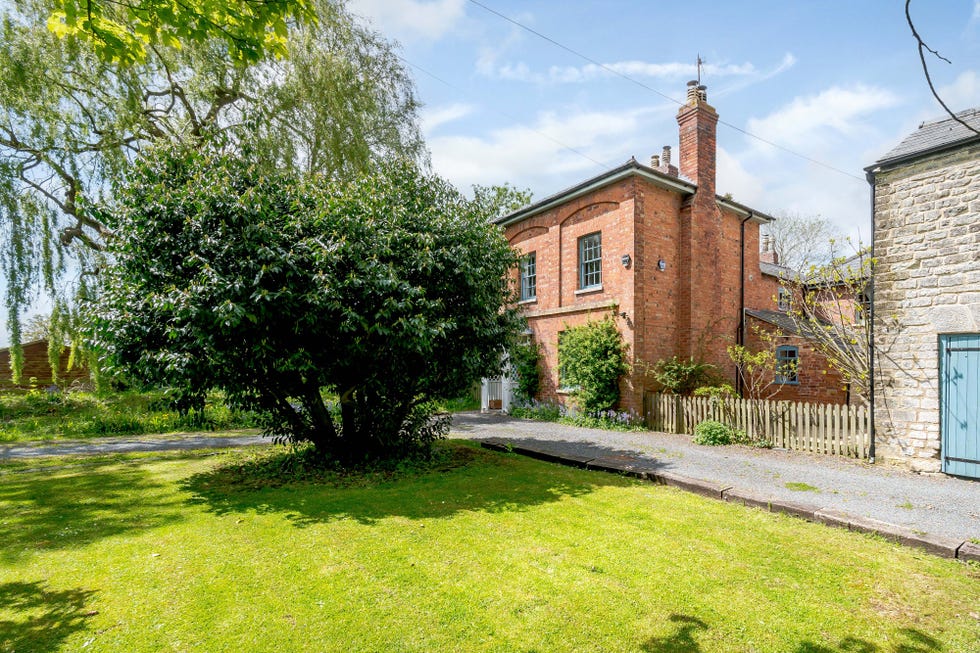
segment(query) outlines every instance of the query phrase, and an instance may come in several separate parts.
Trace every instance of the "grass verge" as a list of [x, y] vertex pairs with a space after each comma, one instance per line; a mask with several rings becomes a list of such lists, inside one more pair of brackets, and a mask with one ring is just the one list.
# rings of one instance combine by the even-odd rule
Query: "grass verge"
[[102, 396], [84, 392], [52, 393], [42, 390], [34, 390], [26, 393], [0, 393], [0, 442], [81, 438], [189, 431], [222, 430], [253, 427], [257, 423], [252, 415], [229, 409], [218, 394], [208, 396], [203, 412], [183, 415], [170, 408], [167, 396], [162, 392], [121, 392]]
[[974, 651], [980, 626], [980, 567], [934, 557], [869, 537], [605, 474], [557, 466], [446, 441], [434, 462], [359, 474], [319, 473], [297, 482], [269, 472], [282, 462], [278, 451], [123, 457], [0, 474], [0, 651], [451, 651], [844, 652]]

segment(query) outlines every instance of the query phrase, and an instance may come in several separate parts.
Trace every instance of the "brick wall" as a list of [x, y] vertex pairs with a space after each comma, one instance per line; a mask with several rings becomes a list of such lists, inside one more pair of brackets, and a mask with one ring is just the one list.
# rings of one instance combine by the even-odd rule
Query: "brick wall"
[[[634, 264], [626, 269], [621, 263], [621, 255], [628, 254], [635, 259], [633, 221], [635, 185], [633, 179], [626, 179], [573, 200], [507, 228], [505, 233], [510, 243], [522, 254], [536, 252], [537, 296], [535, 300], [521, 303], [536, 342], [542, 347], [542, 372], [540, 398], [544, 400], [565, 399], [558, 391], [557, 349], [558, 335], [564, 329], [625, 312], [630, 319], [617, 318], [617, 323], [631, 353], [635, 350], [634, 307]], [[600, 289], [582, 291], [578, 287], [578, 239], [594, 232], [602, 233], [602, 284]], [[634, 397], [634, 377], [624, 379], [621, 389], [623, 409], [641, 409], [641, 400]]]
[[[806, 339], [792, 335], [778, 335], [775, 339], [775, 346], [796, 346], [798, 351], [797, 383], [773, 385], [765, 392], [778, 391], [771, 399], [777, 401], [792, 401], [814, 403], [847, 404], [851, 398], [847, 386], [838, 373], [830, 367], [825, 357], [814, 349]], [[755, 327], [769, 333], [774, 333], [776, 329], [767, 323], [749, 316], [748, 321], [748, 331], [745, 346], [754, 352], [760, 351], [770, 346], [759, 334]]]
[[899, 328], [887, 331], [876, 327], [877, 368], [876, 387], [877, 455], [920, 471], [935, 472], [940, 470], [940, 442], [938, 334], [980, 332], [980, 267], [977, 263], [980, 249], [980, 144], [928, 157], [875, 175], [875, 312], [881, 318], [895, 318]]

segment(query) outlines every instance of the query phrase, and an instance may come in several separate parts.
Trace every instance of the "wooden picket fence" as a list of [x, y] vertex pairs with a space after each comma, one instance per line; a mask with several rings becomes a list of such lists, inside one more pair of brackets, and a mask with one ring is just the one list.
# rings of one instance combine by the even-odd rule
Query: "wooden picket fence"
[[696, 425], [705, 420], [717, 420], [744, 431], [750, 438], [767, 441], [775, 447], [809, 452], [844, 456], [864, 459], [868, 457], [870, 441], [869, 412], [867, 406], [851, 406], [742, 399], [721, 400], [709, 397], [688, 397], [660, 394], [647, 394], [644, 398], [644, 414], [647, 425], [650, 429], [664, 432], [692, 434]]

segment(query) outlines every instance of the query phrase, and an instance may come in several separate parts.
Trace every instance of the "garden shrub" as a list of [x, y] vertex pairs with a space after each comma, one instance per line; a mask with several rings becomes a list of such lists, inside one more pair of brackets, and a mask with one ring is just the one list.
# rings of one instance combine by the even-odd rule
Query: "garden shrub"
[[693, 441], [697, 444], [713, 446], [720, 445], [726, 445], [734, 443], [733, 429], [727, 425], [715, 420], [705, 420], [696, 425]]
[[715, 376], [715, 369], [713, 365], [690, 358], [685, 360], [675, 356], [669, 359], [663, 359], [657, 362], [649, 374], [663, 387], [664, 391], [673, 394], [686, 395], [690, 394], [699, 387], [712, 384]]
[[514, 393], [514, 398], [518, 404], [527, 405], [533, 401], [539, 391], [540, 383], [540, 374], [539, 363], [541, 355], [539, 345], [532, 342], [515, 344], [510, 351], [510, 363], [516, 379], [516, 384], [513, 389]]
[[623, 411], [607, 410], [592, 414], [585, 414], [555, 402], [539, 402], [535, 400], [524, 406], [517, 405], [511, 408], [510, 414], [515, 417], [524, 418], [590, 428], [623, 431], [633, 431], [646, 430], [646, 426], [638, 415], [631, 411]]
[[563, 331], [559, 340], [558, 354], [561, 384], [574, 389], [572, 393], [581, 411], [586, 414], [594, 415], [614, 408], [619, 401], [619, 378], [629, 370], [626, 354], [626, 346], [618, 329], [611, 317], [601, 321], [589, 323]]

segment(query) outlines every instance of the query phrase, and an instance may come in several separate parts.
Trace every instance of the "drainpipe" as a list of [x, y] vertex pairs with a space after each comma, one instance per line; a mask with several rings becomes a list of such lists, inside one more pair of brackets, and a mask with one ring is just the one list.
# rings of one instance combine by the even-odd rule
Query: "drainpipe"
[[874, 172], [869, 170], [866, 174], [866, 178], [870, 186], [872, 238], [871, 245], [871, 261], [868, 298], [869, 297], [868, 337], [869, 349], [868, 355], [869, 365], [869, 385], [870, 415], [869, 436], [870, 440], [869, 447], [869, 463], [874, 465], [876, 457], [876, 430], [875, 391], [875, 351], [874, 336], [875, 314], [875, 183]]
[[[739, 257], [740, 279], [739, 320], [736, 336], [736, 343], [744, 346], [745, 340], [745, 229], [745, 225], [754, 215], [751, 210], [748, 214], [740, 223], [740, 246]], [[743, 380], [736, 365], [736, 393], [741, 396], [743, 389]]]

